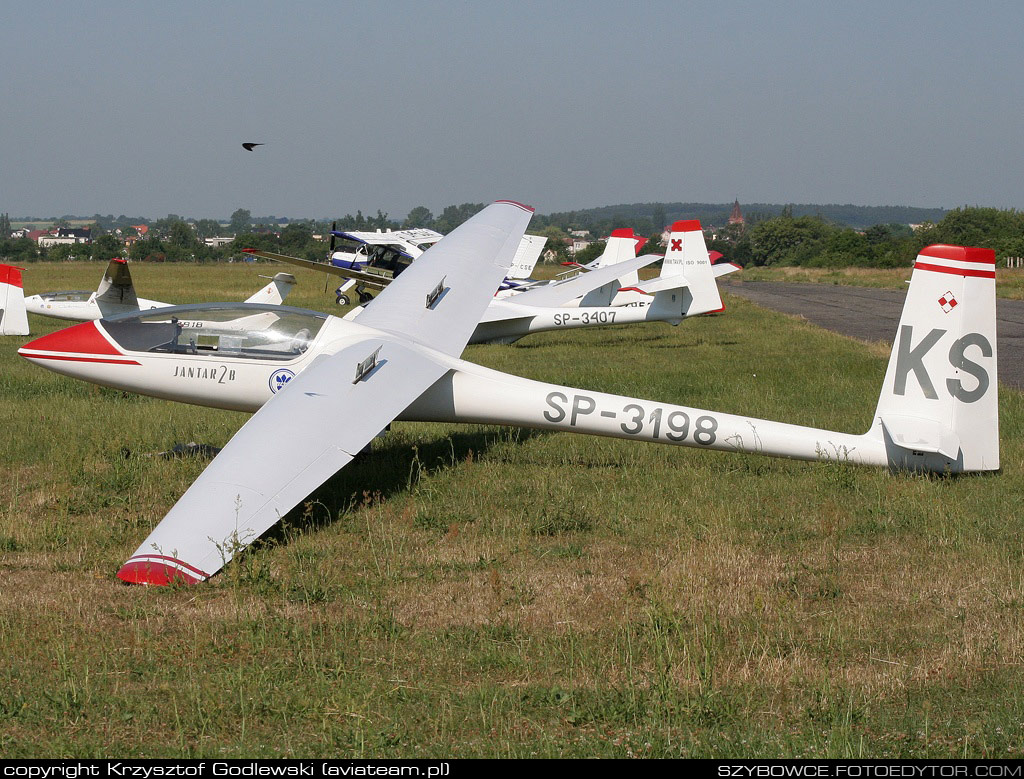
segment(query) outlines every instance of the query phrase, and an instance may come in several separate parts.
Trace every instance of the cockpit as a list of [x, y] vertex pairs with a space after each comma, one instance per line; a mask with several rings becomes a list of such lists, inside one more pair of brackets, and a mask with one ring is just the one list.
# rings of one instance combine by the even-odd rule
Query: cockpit
[[283, 306], [236, 304], [204, 304], [153, 309], [137, 314], [128, 314], [101, 320], [102, 327], [118, 345], [129, 351], [188, 355], [285, 361], [297, 358], [306, 352], [326, 322], [328, 316], [317, 312]]
[[395, 278], [408, 267], [413, 258], [398, 246], [394, 245], [376, 245], [370, 250], [367, 260], [367, 271], [391, 272]]
[[38, 296], [43, 302], [88, 302], [94, 291], [82, 290], [73, 290], [71, 291], [60, 291], [39, 293]]

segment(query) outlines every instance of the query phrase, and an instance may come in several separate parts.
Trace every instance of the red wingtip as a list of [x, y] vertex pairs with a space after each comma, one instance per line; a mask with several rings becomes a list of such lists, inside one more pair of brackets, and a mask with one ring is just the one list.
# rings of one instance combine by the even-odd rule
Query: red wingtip
[[244, 253], [253, 253], [259, 250], [256, 249], [248, 248], [243, 248], [241, 251]]
[[510, 204], [518, 207], [522, 209], [531, 213], [535, 213], [535, 208], [524, 204], [517, 201], [509, 200], [498, 200], [494, 203]]
[[116, 257], [111, 259], [112, 262], [115, 262], [121, 264], [127, 264], [128, 261], [126, 259], [118, 257]]
[[981, 263], [994, 265], [996, 261], [995, 250], [986, 248], [965, 247], [941, 244], [928, 246], [920, 250], [919, 255], [929, 257], [965, 262]]
[[[172, 558], [160, 556], [153, 556], [160, 558], [133, 559], [124, 564], [117, 574], [118, 578], [129, 584], [138, 584], [154, 586], [168, 586], [174, 584], [196, 584], [209, 577], [194, 575], [162, 560], [166, 560], [185, 566], [187, 565]], [[199, 573], [198, 569], [192, 569]]]
[[681, 220], [676, 222], [672, 225], [671, 232], [685, 232], [698, 231], [702, 230], [701, 224], [699, 220]]

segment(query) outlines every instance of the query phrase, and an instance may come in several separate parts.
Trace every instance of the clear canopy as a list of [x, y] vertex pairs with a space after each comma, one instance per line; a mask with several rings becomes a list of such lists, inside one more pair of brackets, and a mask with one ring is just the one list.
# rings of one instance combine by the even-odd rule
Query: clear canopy
[[42, 300], [50, 302], [87, 302], [93, 293], [92, 291], [84, 290], [73, 290], [69, 291], [60, 291], [40, 293], [39, 296]]
[[319, 333], [327, 318], [325, 314], [291, 307], [235, 303], [231, 304], [205, 304], [152, 309], [136, 314], [127, 314], [103, 320], [104, 330], [123, 348], [130, 351], [213, 356], [222, 359], [231, 357], [251, 359], [288, 360], [303, 354]]

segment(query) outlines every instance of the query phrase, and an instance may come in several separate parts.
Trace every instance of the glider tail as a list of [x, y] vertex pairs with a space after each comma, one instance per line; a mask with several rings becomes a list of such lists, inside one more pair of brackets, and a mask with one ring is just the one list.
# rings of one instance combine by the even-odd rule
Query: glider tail
[[284, 272], [278, 272], [267, 285], [243, 302], [250, 303], [265, 303], [275, 305], [281, 305], [296, 283], [294, 275]]
[[29, 329], [25, 304], [21, 268], [0, 264], [0, 335], [29, 335]]
[[870, 434], [883, 439], [891, 467], [953, 472], [999, 469], [995, 296], [995, 254], [993, 250], [934, 244], [919, 251]]
[[98, 287], [95, 299], [102, 312], [105, 305], [124, 306], [131, 308], [138, 308], [138, 300], [129, 268], [126, 260], [119, 258], [115, 258], [110, 261]]
[[655, 293], [655, 299], [651, 306], [652, 313], [657, 312], [669, 318], [678, 310], [681, 317], [722, 311], [724, 307], [718, 288], [699, 220], [684, 220], [673, 223], [660, 276], [638, 286], [641, 291]]

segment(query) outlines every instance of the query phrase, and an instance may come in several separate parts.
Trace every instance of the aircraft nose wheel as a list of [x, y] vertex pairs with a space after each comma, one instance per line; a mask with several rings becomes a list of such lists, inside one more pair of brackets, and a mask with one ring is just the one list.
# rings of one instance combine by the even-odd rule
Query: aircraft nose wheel
[[361, 305], [365, 305], [373, 300], [373, 295], [367, 292], [360, 292], [359, 295], [359, 302]]

